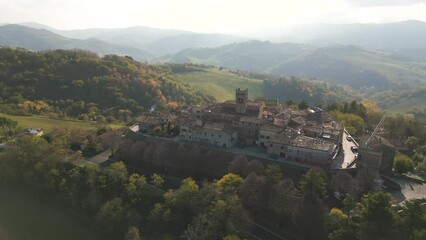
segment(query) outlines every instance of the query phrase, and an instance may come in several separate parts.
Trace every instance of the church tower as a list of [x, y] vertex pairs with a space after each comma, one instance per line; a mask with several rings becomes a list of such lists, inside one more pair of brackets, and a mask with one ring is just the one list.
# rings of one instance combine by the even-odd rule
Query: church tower
[[247, 108], [248, 96], [248, 89], [241, 90], [239, 87], [237, 90], [236, 88], [236, 95], [235, 93], [236, 99], [236, 113], [246, 113]]

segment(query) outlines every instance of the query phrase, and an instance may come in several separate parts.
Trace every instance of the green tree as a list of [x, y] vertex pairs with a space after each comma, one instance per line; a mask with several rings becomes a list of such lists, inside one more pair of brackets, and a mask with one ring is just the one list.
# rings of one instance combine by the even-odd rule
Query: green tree
[[322, 198], [326, 197], [326, 189], [327, 185], [325, 173], [321, 170], [317, 168], [311, 168], [307, 173], [303, 175], [299, 183], [299, 186], [303, 194], [312, 193]]
[[129, 227], [125, 235], [125, 240], [141, 240], [139, 229], [135, 227]]
[[399, 212], [399, 220], [402, 227], [402, 231], [404, 239], [415, 239], [416, 231], [422, 231], [426, 225], [426, 208], [422, 206], [420, 201], [414, 200], [410, 201], [406, 201], [402, 208]]
[[284, 178], [283, 177], [283, 176], [281, 168], [278, 164], [274, 163], [270, 164], [268, 164], [265, 170], [265, 174], [266, 182], [271, 186], [272, 186], [277, 183]]
[[151, 177], [151, 184], [158, 188], [162, 188], [164, 183], [164, 179], [161, 177], [162, 176], [156, 173], [153, 173]]
[[407, 138], [406, 141], [407, 146], [409, 147], [411, 151], [415, 150], [419, 145], [420, 144], [420, 140], [417, 138], [419, 137], [411, 136]]
[[123, 206], [121, 198], [114, 198], [104, 203], [97, 213], [95, 217], [96, 224], [98, 227], [100, 233], [105, 236], [109, 238], [112, 236], [116, 236], [117, 239], [123, 236], [125, 221], [126, 210]]
[[328, 218], [329, 220], [329, 232], [328, 239], [333, 240], [357, 240], [356, 227], [355, 225], [348, 216], [339, 209], [333, 207], [330, 211]]
[[396, 215], [395, 211], [392, 206], [393, 201], [391, 196], [387, 193], [381, 192], [371, 193], [364, 197], [363, 196], [362, 202], [363, 208], [361, 212], [361, 232], [363, 239], [370, 239], [374, 240], [383, 239], [389, 239], [394, 231], [396, 226]]
[[397, 154], [394, 159], [393, 167], [396, 172], [402, 174], [402, 173], [406, 173], [414, 170], [414, 164], [413, 160], [409, 157], [405, 155], [401, 154]]

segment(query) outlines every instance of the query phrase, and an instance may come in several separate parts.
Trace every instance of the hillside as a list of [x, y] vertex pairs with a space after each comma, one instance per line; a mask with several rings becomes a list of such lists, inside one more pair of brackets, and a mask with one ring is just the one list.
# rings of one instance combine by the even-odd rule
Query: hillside
[[381, 90], [390, 89], [398, 89], [401, 85], [408, 86], [415, 86], [426, 83], [426, 62], [420, 62], [408, 61], [394, 54], [373, 50], [369, 50], [354, 46], [344, 46], [338, 45], [336, 46], [320, 48], [298, 57], [288, 62], [275, 67], [271, 71], [271, 73], [309, 77], [315, 77], [336, 83], [347, 84], [355, 88], [368, 87], [374, 87]]
[[15, 47], [19, 47], [38, 51], [43, 50], [66, 49], [80, 49], [92, 51], [103, 55], [110, 54], [129, 55], [138, 60], [146, 60], [155, 56], [151, 53], [134, 47], [116, 45], [98, 39], [92, 38], [83, 40], [67, 38], [44, 29], [36, 29], [19, 25], [5, 25], [0, 27], [0, 45]]
[[62, 116], [70, 116], [82, 119], [94, 120], [101, 116], [126, 120], [155, 106], [160, 109], [170, 105], [198, 103], [205, 100], [202, 94], [194, 93], [192, 89], [177, 82], [172, 78], [172, 74], [168, 68], [147, 65], [135, 61], [130, 58], [108, 55], [102, 58], [90, 52], [60, 50], [45, 52], [32, 52], [20, 49], [0, 48], [0, 97], [4, 105], [1, 109], [6, 112], [15, 109], [23, 113], [33, 113], [52, 112]]
[[330, 82], [349, 85], [356, 88], [367, 87], [374, 87], [380, 89], [398, 89], [402, 87], [422, 85], [426, 82], [426, 63], [414, 61], [409, 58], [394, 52], [388, 52], [366, 49], [354, 46], [338, 45], [316, 49], [312, 46], [286, 43], [275, 43], [255, 41], [233, 44], [215, 48], [205, 48], [184, 50], [176, 54], [161, 59], [161, 61], [180, 63], [186, 62], [219, 66], [253, 72], [261, 72], [289, 76], [298, 76], [306, 78], [318, 78]]
[[172, 65], [172, 69], [176, 74], [176, 79], [191, 86], [205, 94], [215, 97], [217, 101], [231, 100], [235, 98], [235, 88], [249, 88], [249, 98], [253, 99], [257, 97], [265, 97], [273, 99], [278, 99], [281, 103], [290, 100], [299, 102], [304, 99], [309, 103], [314, 105], [319, 104], [324, 104], [341, 101], [347, 101], [356, 99], [360, 99], [359, 94], [347, 87], [327, 83], [320, 81], [314, 81], [303, 79], [296, 77], [284, 77], [278, 78], [273, 76], [261, 74], [251, 74], [227, 69], [192, 65]]
[[161, 29], [149, 27], [135, 26], [134, 27], [110, 29], [101, 28], [72, 30], [60, 30], [36, 23], [22, 23], [23, 25], [38, 29], [45, 29], [66, 37], [84, 40], [85, 39], [96, 38], [109, 43], [124, 46], [145, 50], [156, 54], [157, 55], [172, 54], [185, 49], [203, 47], [217, 47], [236, 42], [240, 42], [248, 40], [248, 38], [223, 34], [216, 34], [198, 33], [180, 30], [168, 29]]
[[249, 41], [247, 42], [231, 44], [216, 48], [201, 48], [184, 50], [173, 55], [162, 58], [160, 61], [163, 61], [175, 63], [193, 63], [219, 66], [253, 72], [267, 72], [269, 68], [290, 60], [307, 52], [313, 48], [312, 46], [288, 43], [276, 43], [257, 41]]

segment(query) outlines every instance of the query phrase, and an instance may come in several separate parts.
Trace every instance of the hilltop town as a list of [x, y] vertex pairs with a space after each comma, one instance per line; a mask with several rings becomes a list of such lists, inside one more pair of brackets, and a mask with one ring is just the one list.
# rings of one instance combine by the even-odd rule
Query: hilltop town
[[[145, 116], [132, 130], [142, 134], [156, 136], [162, 135], [166, 139], [202, 145], [231, 151], [235, 149], [242, 153], [281, 162], [335, 169], [354, 167], [357, 156], [357, 145], [343, 127], [334, 120], [330, 114], [317, 107], [307, 108], [302, 110], [286, 107], [273, 99], [258, 98], [253, 100], [249, 100], [249, 90], [237, 88], [235, 92], [235, 100], [228, 101], [207, 106], [189, 106], [175, 113], [155, 113]], [[169, 134], [159, 134], [165, 132]]]

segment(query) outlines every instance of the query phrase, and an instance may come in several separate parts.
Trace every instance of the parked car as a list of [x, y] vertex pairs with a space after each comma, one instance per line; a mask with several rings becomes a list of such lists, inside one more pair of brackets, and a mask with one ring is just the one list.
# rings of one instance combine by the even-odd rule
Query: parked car
[[351, 146], [351, 151], [355, 153], [357, 153], [359, 148], [357, 147], [359, 146]]
[[352, 141], [353, 139], [350, 135], [346, 135], [348, 136], [346, 137], [347, 141]]

